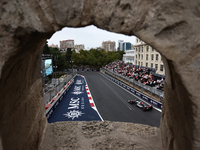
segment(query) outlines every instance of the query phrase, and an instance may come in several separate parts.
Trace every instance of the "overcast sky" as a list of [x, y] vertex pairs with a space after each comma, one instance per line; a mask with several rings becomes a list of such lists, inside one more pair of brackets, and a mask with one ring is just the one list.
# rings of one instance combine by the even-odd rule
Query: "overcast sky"
[[95, 48], [101, 46], [102, 42], [105, 41], [111, 40], [116, 42], [116, 49], [118, 46], [118, 40], [124, 40], [124, 42], [129, 42], [133, 44], [135, 44], [135, 36], [126, 36], [126, 35], [109, 32], [105, 30], [100, 29], [92, 25], [82, 28], [64, 28], [60, 31], [58, 31], [49, 39], [48, 40], [48, 45], [54, 44], [59, 46], [60, 47], [59, 41], [64, 40], [73, 39], [75, 44], [83, 44], [85, 45], [85, 49], [90, 48]]

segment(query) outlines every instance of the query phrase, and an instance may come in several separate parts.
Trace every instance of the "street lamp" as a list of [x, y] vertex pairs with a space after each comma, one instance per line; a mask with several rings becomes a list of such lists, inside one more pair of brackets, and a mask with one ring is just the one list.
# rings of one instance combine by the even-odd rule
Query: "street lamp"
[[73, 62], [75, 61], [71, 60], [70, 62], [72, 70], [73, 73]]
[[55, 67], [54, 77], [57, 78], [57, 73], [56, 75], [57, 70], [57, 66], [53, 66], [54, 69]]
[[54, 56], [55, 66], [53, 66], [55, 69], [55, 78], [57, 78], [57, 66], [58, 68], [57, 64], [58, 56]]

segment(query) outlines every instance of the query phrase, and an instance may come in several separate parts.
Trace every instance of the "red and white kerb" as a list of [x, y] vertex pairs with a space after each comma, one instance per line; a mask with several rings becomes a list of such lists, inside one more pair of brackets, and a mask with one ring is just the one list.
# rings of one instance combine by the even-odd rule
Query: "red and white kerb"
[[93, 109], [97, 111], [96, 107], [93, 100], [92, 96], [88, 87], [87, 84], [85, 86], [88, 97], [90, 104], [90, 105]]

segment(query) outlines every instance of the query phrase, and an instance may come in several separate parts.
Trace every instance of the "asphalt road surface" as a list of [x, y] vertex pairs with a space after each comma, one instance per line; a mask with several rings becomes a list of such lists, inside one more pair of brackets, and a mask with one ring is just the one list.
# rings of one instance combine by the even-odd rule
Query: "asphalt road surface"
[[113, 121], [128, 122], [144, 124], [148, 124], [147, 125], [159, 127], [160, 125], [161, 112], [160, 112], [155, 109], [151, 111], [144, 111], [133, 104], [133, 105], [129, 104], [127, 101], [132, 99], [136, 99], [136, 97], [131, 94], [118, 86], [109, 80], [104, 77], [98, 72], [78, 72], [78, 74], [85, 76], [87, 82], [94, 101], [99, 112], [100, 113], [103, 120]]

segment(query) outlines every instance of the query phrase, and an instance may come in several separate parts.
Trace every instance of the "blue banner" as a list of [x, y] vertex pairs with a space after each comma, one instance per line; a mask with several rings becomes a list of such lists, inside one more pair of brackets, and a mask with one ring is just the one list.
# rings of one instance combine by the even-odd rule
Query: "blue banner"
[[[82, 76], [77, 75], [74, 79], [74, 83], [69, 90], [66, 95], [62, 95], [58, 101], [57, 100], [58, 103], [55, 103], [53, 108], [53, 112], [51, 111], [52, 114], [51, 115], [48, 120], [49, 124], [50, 123], [61, 121], [85, 121], [100, 120], [101, 122], [101, 119], [99, 115], [96, 110], [92, 108], [86, 91], [86, 86], [85, 88], [86, 83], [84, 77]], [[61, 99], [63, 99], [62, 100], [59, 105], [59, 100]]]

